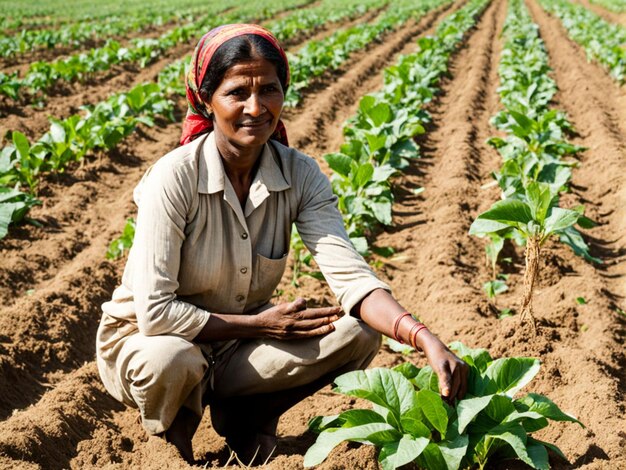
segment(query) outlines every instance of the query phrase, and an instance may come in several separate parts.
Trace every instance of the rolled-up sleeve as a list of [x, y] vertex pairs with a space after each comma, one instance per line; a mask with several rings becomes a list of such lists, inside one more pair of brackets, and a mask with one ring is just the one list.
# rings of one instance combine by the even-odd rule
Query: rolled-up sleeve
[[353, 307], [368, 294], [378, 288], [390, 291], [390, 287], [378, 279], [363, 258], [352, 245], [346, 232], [342, 217], [337, 207], [337, 198], [332, 191], [330, 182], [313, 160], [307, 158], [307, 163], [300, 187], [302, 192], [296, 223], [297, 229], [304, 243], [312, 254], [326, 280], [346, 313], [350, 313]]
[[144, 178], [141, 184], [135, 240], [130, 256], [133, 264], [132, 283], [138, 327], [141, 333], [148, 336], [167, 334], [178, 336], [188, 340], [194, 339], [209, 319], [210, 313], [189, 303], [177, 299], [178, 279], [181, 257], [181, 247], [185, 238], [185, 229], [187, 216], [195, 189], [192, 182], [187, 180], [185, 173], [175, 166], [160, 161]]

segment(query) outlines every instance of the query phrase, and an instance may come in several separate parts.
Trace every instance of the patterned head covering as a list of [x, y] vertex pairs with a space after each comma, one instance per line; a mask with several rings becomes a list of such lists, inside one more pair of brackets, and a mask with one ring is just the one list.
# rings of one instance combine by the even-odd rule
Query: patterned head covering
[[[276, 49], [284, 60], [287, 71], [287, 85], [289, 81], [289, 67], [286, 54], [272, 33], [258, 25], [248, 24], [230, 24], [215, 28], [203, 36], [196, 47], [193, 54], [190, 69], [187, 76], [186, 87], [186, 93], [188, 105], [188, 110], [183, 126], [183, 130], [180, 142], [183, 145], [190, 142], [204, 133], [210, 132], [213, 128], [213, 122], [199, 94], [199, 90], [211, 62], [212, 57], [218, 48], [228, 40], [243, 35], [252, 34], [260, 36], [268, 40]], [[288, 145], [286, 130], [283, 122], [279, 121], [275, 131], [271, 138], [277, 140], [283, 144]]]

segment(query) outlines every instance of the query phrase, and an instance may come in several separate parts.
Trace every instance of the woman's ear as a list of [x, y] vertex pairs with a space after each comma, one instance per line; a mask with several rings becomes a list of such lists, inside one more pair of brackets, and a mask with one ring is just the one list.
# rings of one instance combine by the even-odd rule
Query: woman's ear
[[206, 90], [202, 88], [199, 91], [199, 95], [201, 99], [205, 106], [205, 108], [208, 114], [212, 117], [212, 108], [209, 103], [210, 101], [208, 98], [208, 94]]

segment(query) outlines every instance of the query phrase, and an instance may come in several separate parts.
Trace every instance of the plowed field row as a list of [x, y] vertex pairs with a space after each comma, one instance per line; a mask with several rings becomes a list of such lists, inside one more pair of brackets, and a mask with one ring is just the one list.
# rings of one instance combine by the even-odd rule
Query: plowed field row
[[[395, 296], [445, 341], [459, 340], [473, 347], [487, 347], [494, 357], [522, 355], [541, 358], [543, 368], [528, 390], [548, 395], [564, 410], [578, 417], [588, 428], [565, 424], [551, 426], [537, 437], [559, 445], [571, 463], [552, 462], [555, 468], [626, 468], [624, 423], [626, 375], [624, 348], [625, 318], [615, 311], [626, 299], [626, 97], [599, 66], [586, 61], [583, 50], [569, 40], [559, 22], [544, 12], [534, 0], [526, 2], [546, 44], [558, 90], [555, 107], [566, 112], [578, 133], [571, 140], [588, 149], [580, 155], [581, 166], [573, 172], [572, 193], [562, 197], [568, 207], [583, 203], [589, 216], [600, 224], [586, 235], [594, 256], [604, 259], [602, 266], [594, 266], [575, 256], [567, 246], [549, 244], [535, 301], [538, 331], [535, 337], [513, 317], [500, 320], [480, 288], [491, 276], [484, 262], [483, 241], [466, 234], [474, 217], [500, 196], [496, 188], [481, 190], [501, 161], [496, 151], [483, 142], [495, 133], [488, 120], [499, 110], [497, 69], [502, 47], [500, 36], [507, 8], [506, 0], [493, 0], [454, 57], [440, 95], [427, 107], [434, 119], [419, 141], [422, 155], [397, 182], [394, 226], [376, 237], [378, 245], [394, 247], [397, 255], [383, 262], [378, 274], [391, 285]], [[94, 340], [102, 302], [108, 299], [121, 276], [124, 263], [103, 260], [108, 242], [122, 230], [125, 218], [135, 213], [131, 192], [148, 166], [178, 144], [181, 123], [162, 123], [159, 127], [135, 133], [111, 154], [44, 183], [41, 194], [45, 204], [31, 213], [47, 225], [41, 229], [25, 226], [13, 230], [0, 247], [0, 468], [188, 468], [173, 448], [157, 437], [148, 438], [137, 420], [137, 411], [122, 406], [104, 392], [94, 362]], [[316, 81], [297, 110], [284, 113], [291, 144], [324, 164], [321, 154], [336, 150], [342, 142], [341, 124], [356, 111], [360, 97], [381, 87], [381, 69], [395, 63], [398, 55], [415, 51], [417, 37], [432, 33], [441, 18], [463, 5], [461, 1], [405, 25], [353, 57], [339, 70]], [[337, 413], [351, 406], [350, 401], [324, 389], [287, 412], [279, 423], [279, 447], [269, 469], [301, 469], [303, 455], [316, 438], [305, 428], [310, 417]], [[222, 468], [229, 459], [224, 442], [211, 428], [207, 413], [194, 440], [195, 458], [207, 468]], [[319, 468], [377, 469], [373, 447], [343, 444]], [[306, 277], [297, 291], [290, 285], [287, 273], [281, 287], [283, 301], [297, 294], [316, 304], [335, 303], [332, 293], [319, 281]], [[523, 250], [510, 248], [510, 291], [498, 297], [498, 306], [515, 307], [521, 292]], [[391, 366], [406, 359], [384, 347], [372, 366]], [[85, 91], [65, 98], [67, 102], [83, 99], [94, 90]], [[102, 81], [103, 96], [119, 86]], [[182, 99], [177, 102], [177, 116], [181, 119], [186, 106]], [[426, 191], [416, 196], [411, 189], [424, 186]], [[582, 306], [574, 301], [580, 295], [588, 301]], [[424, 358], [416, 354], [411, 358], [423, 365]], [[152, 76], [161, 68], [150, 67]]]

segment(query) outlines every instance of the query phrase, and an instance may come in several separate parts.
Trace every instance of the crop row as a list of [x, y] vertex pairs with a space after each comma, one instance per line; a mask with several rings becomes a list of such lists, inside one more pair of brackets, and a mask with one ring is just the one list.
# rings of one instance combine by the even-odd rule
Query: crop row
[[[84, 1], [78, 2], [74, 1], [70, 2], [63, 0], [49, 0], [45, 2], [25, 1], [16, 2], [12, 0], [0, 0], [0, 9], [3, 13], [4, 22], [0, 23], [0, 27], [5, 27], [14, 24], [54, 24], [58, 22], [66, 23], [95, 20], [105, 21], [111, 17], [123, 17], [127, 15], [135, 16], [149, 10], [163, 12], [183, 11], [189, 8], [207, 6], [207, 2], [200, 0], [142, 0], [130, 2], [126, 0], [110, 0], [96, 3]], [[238, 5], [238, 0], [225, 0], [221, 2], [222, 9]], [[260, 9], [264, 7], [264, 2], [256, 0], [247, 3]]]
[[544, 9], [558, 17], [567, 31], [570, 37], [585, 49], [588, 60], [595, 59], [608, 69], [612, 78], [622, 85], [626, 82], [626, 28], [616, 24], [610, 23], [578, 4], [571, 3], [566, 0], [539, 0]]
[[310, 41], [295, 55], [290, 55], [291, 83], [285, 98], [285, 106], [296, 106], [301, 98], [300, 91], [308, 86], [313, 78], [321, 75], [328, 70], [335, 70], [348, 59], [351, 53], [362, 49], [370, 43], [384, 34], [397, 28], [413, 17], [420, 17], [425, 13], [422, 4], [409, 3], [405, 4], [394, 3], [393, 7], [389, 9], [374, 22], [369, 24], [359, 24], [350, 28], [337, 31], [327, 38], [316, 41]]
[[314, 30], [326, 24], [341, 21], [347, 18], [352, 19], [363, 15], [369, 10], [373, 8], [379, 8], [387, 4], [389, 0], [368, 0], [362, 1], [349, 0], [339, 3], [335, 1], [327, 1], [315, 8], [305, 9], [297, 11], [293, 14], [286, 18], [270, 22], [266, 25], [280, 41], [284, 43], [303, 32]]
[[[338, 152], [329, 154], [324, 157], [333, 172], [331, 179], [333, 189], [338, 198], [338, 205], [351, 241], [361, 254], [370, 255], [372, 250], [384, 256], [392, 253], [392, 249], [386, 247], [370, 248], [368, 241], [380, 225], [392, 225], [392, 207], [394, 200], [390, 178], [409, 165], [409, 159], [419, 158], [419, 146], [413, 141], [416, 136], [425, 132], [423, 124], [429, 121], [429, 115], [423, 108], [437, 92], [440, 78], [446, 72], [449, 57], [466, 33], [475, 23], [475, 18], [486, 6], [487, 0], [474, 0], [466, 6], [442, 21], [433, 37], [423, 37], [418, 40], [419, 52], [401, 57], [397, 65], [384, 69], [384, 88], [378, 93], [361, 98], [357, 115], [350, 119], [344, 128], [345, 142]], [[295, 229], [292, 241], [295, 257], [294, 275], [308, 273], [303, 267], [312, 265], [310, 256], [304, 249]], [[447, 2], [422, 2], [423, 13]]]
[[597, 4], [611, 11], [619, 13], [626, 12], [626, 0], [592, 0], [592, 3]]
[[52, 49], [58, 46], [78, 46], [92, 40], [101, 40], [117, 36], [123, 36], [130, 31], [135, 32], [144, 30], [154, 26], [159, 26], [172, 21], [190, 23], [194, 17], [207, 14], [207, 7], [203, 5], [189, 10], [166, 13], [162, 11], [156, 12], [148, 11], [136, 16], [131, 15], [122, 17], [110, 18], [106, 21], [84, 22], [73, 23], [52, 29], [22, 29], [19, 33], [11, 35], [0, 35], [0, 57], [10, 57], [32, 51], [33, 49], [44, 48]]
[[496, 273], [496, 262], [506, 240], [513, 240], [519, 245], [526, 246], [526, 267], [524, 275], [524, 291], [521, 307], [521, 317], [534, 321], [532, 314], [532, 290], [539, 271], [541, 245], [554, 234], [585, 259], [598, 261], [591, 257], [589, 249], [574, 224], [589, 228], [592, 224], [583, 214], [584, 208], [564, 209], [559, 206], [559, 193], [567, 191], [573, 168], [578, 162], [566, 158], [584, 149], [566, 142], [564, 133], [573, 130], [564, 113], [548, 107], [558, 88], [549, 74], [548, 56], [539, 34], [537, 25], [533, 23], [522, 0], [511, 0], [503, 34], [506, 40], [499, 68], [501, 84], [499, 91], [505, 109], [492, 118], [492, 124], [507, 135], [503, 138], [494, 136], [487, 142], [497, 149], [503, 160], [502, 166], [493, 175], [502, 192], [502, 199], [478, 216], [470, 228], [470, 234], [488, 238], [487, 257], [493, 266], [494, 278], [486, 287], [490, 297], [506, 289]]

